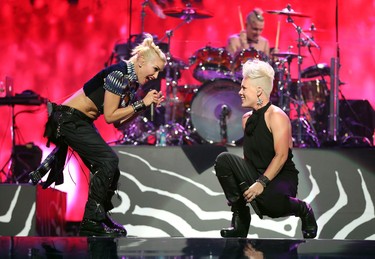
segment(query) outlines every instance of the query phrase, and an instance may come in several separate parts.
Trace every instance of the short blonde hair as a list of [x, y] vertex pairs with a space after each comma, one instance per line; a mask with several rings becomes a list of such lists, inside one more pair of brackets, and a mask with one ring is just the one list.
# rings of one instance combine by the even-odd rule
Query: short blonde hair
[[274, 77], [275, 73], [274, 70], [270, 64], [264, 61], [262, 61], [258, 59], [251, 59], [246, 62], [243, 66], [243, 78], [249, 78], [253, 81], [255, 85], [260, 86], [264, 91], [269, 98], [272, 91]]
[[137, 55], [142, 55], [146, 58], [150, 58], [156, 54], [158, 57], [166, 63], [167, 62], [166, 57], [166, 56], [159, 47], [154, 42], [153, 38], [151, 34], [146, 33], [145, 36], [146, 36], [142, 43], [137, 46], [133, 49], [131, 54], [132, 56]]

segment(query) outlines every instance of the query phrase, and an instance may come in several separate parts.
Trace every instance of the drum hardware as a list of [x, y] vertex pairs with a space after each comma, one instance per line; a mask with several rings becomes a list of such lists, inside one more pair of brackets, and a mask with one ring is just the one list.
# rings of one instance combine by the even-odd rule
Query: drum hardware
[[[303, 97], [301, 87], [302, 89], [301, 74], [302, 71], [301, 66], [303, 61], [303, 57], [301, 54], [301, 47], [307, 45], [306, 42], [313, 45], [318, 48], [319, 47], [314, 40], [310, 38], [307, 34], [303, 32], [302, 28], [295, 23], [292, 17], [300, 17], [305, 18], [310, 16], [305, 14], [296, 12], [292, 9], [290, 4], [288, 4], [287, 7], [281, 10], [270, 10], [266, 12], [273, 14], [283, 15], [287, 16], [287, 23], [292, 24], [296, 31], [298, 36], [297, 43], [298, 51], [297, 53], [282, 53], [291, 59], [296, 57], [298, 61], [298, 73], [296, 97], [295, 102], [297, 106], [297, 119], [291, 122], [294, 124], [298, 124], [294, 128], [298, 131], [294, 140], [294, 146], [299, 147], [306, 147], [306, 141], [302, 137], [302, 130], [304, 129], [309, 135], [313, 135], [313, 140], [318, 140], [316, 132], [314, 127], [311, 123], [308, 128], [305, 124], [306, 119], [301, 116], [301, 106], [305, 105]], [[306, 38], [302, 39], [302, 34]], [[274, 55], [278, 55], [275, 52]], [[293, 56], [292, 54], [297, 54]], [[318, 146], [320, 145], [318, 142]]]
[[229, 107], [225, 104], [224, 103], [221, 107], [221, 110], [219, 118], [220, 132], [221, 140], [221, 144], [225, 145], [227, 142], [228, 137], [227, 128], [227, 117], [230, 115], [231, 111]]
[[[280, 58], [282, 59], [278, 59], [274, 64], [277, 66], [274, 69], [276, 73], [276, 77], [273, 82], [277, 82], [276, 86], [274, 83], [274, 88], [276, 88], [276, 90], [277, 100], [275, 100], [278, 104], [278, 105], [289, 117], [290, 107], [290, 102], [289, 98], [290, 94], [288, 90], [290, 85], [291, 80], [289, 70], [290, 72], [290, 67], [291, 59]], [[271, 94], [271, 99], [273, 96], [271, 92]]]
[[[42, 97], [38, 94], [31, 90], [26, 90], [19, 94], [14, 94], [14, 83], [12, 77], [6, 76], [4, 83], [1, 80], [0, 82], [4, 87], [5, 97], [0, 98], [0, 106], [5, 105], [10, 106], [11, 110], [11, 128], [10, 126], [11, 134], [11, 153], [9, 158], [4, 165], [0, 168], [0, 173], [4, 174], [6, 183], [20, 183], [24, 178], [30, 171], [26, 172], [22, 172], [22, 175], [17, 175], [16, 165], [21, 162], [17, 157], [16, 148], [20, 146], [16, 144], [16, 136], [18, 128], [16, 124], [16, 116], [21, 113], [26, 111], [15, 113], [15, 105], [39, 106], [47, 103], [47, 99]], [[35, 169], [33, 167], [31, 171]], [[26, 112], [30, 112], [29, 110]]]
[[154, 144], [153, 141], [148, 140], [152, 135], [155, 139], [155, 125], [144, 116], [140, 115], [133, 118], [126, 122], [117, 129], [122, 130], [123, 135], [121, 140], [121, 144], [137, 145]]
[[[177, 71], [180, 66], [185, 68], [188, 66], [184, 62], [177, 59], [173, 58], [170, 52], [169, 46], [166, 53], [167, 63], [164, 69], [165, 70], [166, 88], [166, 100], [164, 104], [162, 104], [166, 106], [166, 112], [165, 114], [166, 118], [165, 120], [168, 124], [170, 121], [174, 122], [176, 118], [176, 112], [177, 106], [176, 104], [181, 102], [177, 95], [178, 76], [179, 76], [178, 72], [173, 72], [177, 67]], [[173, 37], [173, 32], [187, 22], [185, 20], [181, 23], [174, 29], [166, 31], [166, 35], [164, 36], [168, 38], [168, 44], [166, 45], [170, 46], [171, 40], [172, 35]]]
[[171, 39], [175, 31], [185, 24], [189, 23], [194, 19], [199, 19], [212, 17], [212, 15], [201, 10], [198, 10], [187, 5], [187, 8], [177, 9], [176, 8], [170, 9], [165, 9], [164, 12], [167, 16], [181, 18], [183, 21], [177, 25], [174, 29], [166, 31], [165, 36], [160, 40], [163, 41], [166, 37], [168, 49], [166, 51], [167, 63], [165, 68], [166, 90], [166, 101], [162, 104], [166, 107], [165, 118], [166, 125], [164, 125], [167, 130], [167, 145], [176, 145], [181, 144], [185, 141], [190, 143], [194, 142], [189, 137], [189, 132], [185, 130], [183, 126], [177, 122], [176, 117], [182, 103], [177, 94], [180, 88], [178, 85], [178, 79], [180, 78], [179, 69], [187, 69], [190, 67], [183, 61], [173, 57], [170, 51]]

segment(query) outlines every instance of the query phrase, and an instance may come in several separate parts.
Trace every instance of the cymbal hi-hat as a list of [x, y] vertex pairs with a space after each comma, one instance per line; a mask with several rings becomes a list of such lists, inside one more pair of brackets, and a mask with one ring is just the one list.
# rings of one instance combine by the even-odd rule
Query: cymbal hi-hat
[[325, 30], [321, 29], [317, 29], [314, 24], [311, 24], [311, 26], [309, 28], [301, 30], [304, 32], [311, 33], [322, 32]]
[[[271, 54], [275, 57], [288, 58], [294, 58], [298, 57], [298, 54], [293, 52], [287, 51], [285, 52], [279, 52]], [[303, 56], [301, 55], [301, 57], [305, 57]]]
[[184, 20], [193, 19], [202, 19], [209, 18], [213, 17], [213, 14], [209, 12], [204, 10], [191, 7], [182, 8], [180, 7], [178, 8], [172, 8], [164, 9], [164, 14], [171, 17], [180, 18]]

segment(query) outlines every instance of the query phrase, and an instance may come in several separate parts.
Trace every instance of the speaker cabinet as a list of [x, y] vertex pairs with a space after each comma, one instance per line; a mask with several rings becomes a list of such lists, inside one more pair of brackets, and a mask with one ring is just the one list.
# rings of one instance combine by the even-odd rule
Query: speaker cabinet
[[28, 183], [29, 179], [28, 174], [37, 168], [41, 162], [42, 156], [42, 150], [37, 146], [32, 143], [29, 143], [25, 145], [16, 145], [14, 148], [13, 174], [14, 180], [18, 183]]
[[365, 100], [340, 100], [339, 107], [339, 115], [343, 133], [348, 133], [355, 137], [364, 137], [368, 139], [370, 143], [374, 143], [373, 137], [374, 131], [375, 121], [374, 116], [374, 111], [369, 101]]

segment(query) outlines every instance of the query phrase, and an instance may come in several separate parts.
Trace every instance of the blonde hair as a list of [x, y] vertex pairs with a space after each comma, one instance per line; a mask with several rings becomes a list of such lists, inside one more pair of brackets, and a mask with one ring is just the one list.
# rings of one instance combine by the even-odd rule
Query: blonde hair
[[159, 47], [154, 42], [153, 38], [151, 34], [146, 33], [145, 36], [146, 36], [142, 43], [137, 46], [133, 49], [131, 54], [132, 56], [137, 55], [142, 55], [146, 58], [150, 58], [156, 55], [162, 60], [166, 63], [166, 57], [165, 55]]
[[264, 61], [262, 61], [258, 59], [251, 59], [246, 62], [243, 66], [243, 78], [250, 78], [256, 86], [260, 86], [264, 91], [269, 98], [272, 91], [274, 77], [275, 73], [274, 70], [270, 64]]

